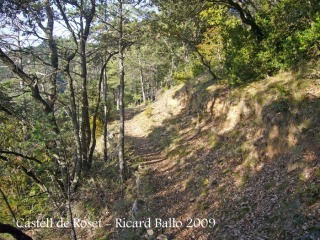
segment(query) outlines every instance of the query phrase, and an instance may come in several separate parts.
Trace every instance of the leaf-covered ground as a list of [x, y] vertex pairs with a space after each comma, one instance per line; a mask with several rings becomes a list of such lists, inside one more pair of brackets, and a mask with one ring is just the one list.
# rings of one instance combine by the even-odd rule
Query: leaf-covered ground
[[[222, 84], [212, 84], [206, 80], [207, 76], [200, 77], [191, 84], [174, 88], [161, 94], [156, 102], [126, 122], [128, 139], [140, 161], [141, 188], [139, 198], [145, 202], [141, 217], [159, 218], [166, 220], [173, 218], [184, 222], [183, 227], [162, 228], [154, 229], [157, 234], [162, 233], [172, 239], [320, 239], [320, 124], [320, 79], [307, 79], [301, 76], [284, 73], [243, 87], [233, 89]], [[187, 229], [186, 224], [187, 218], [215, 219], [216, 224], [213, 228], [192, 227]]]

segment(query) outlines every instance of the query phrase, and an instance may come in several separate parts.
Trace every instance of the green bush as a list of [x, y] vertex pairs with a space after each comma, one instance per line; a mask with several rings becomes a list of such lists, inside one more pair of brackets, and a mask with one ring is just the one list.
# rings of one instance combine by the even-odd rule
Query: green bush
[[233, 85], [241, 84], [268, 75], [273, 75], [280, 70], [291, 70], [296, 68], [314, 58], [319, 56], [320, 36], [320, 18], [317, 10], [318, 6], [312, 2], [307, 4], [304, 0], [280, 0], [277, 4], [273, 4], [268, 1], [261, 1], [260, 7], [255, 16], [255, 20], [257, 24], [263, 32], [263, 40], [259, 42], [250, 29], [238, 19], [231, 16], [225, 19], [221, 31], [223, 39], [223, 47], [225, 59], [225, 66], [230, 84]]
[[259, 49], [255, 39], [248, 30], [243, 28], [239, 20], [234, 20], [234, 23], [226, 26], [226, 33], [224, 37], [225, 44], [224, 48], [225, 54], [225, 66], [227, 70], [229, 77], [229, 81], [231, 85], [236, 85], [250, 80], [256, 78], [260, 75], [260, 63], [257, 54]]
[[304, 0], [281, 0], [278, 4], [272, 5], [266, 1], [262, 3], [265, 7], [258, 13], [257, 18], [258, 23], [264, 31], [265, 36], [261, 44], [261, 48], [258, 55], [258, 58], [262, 64], [264, 69], [269, 72], [274, 72], [281, 69], [287, 70], [295, 68], [300, 64], [306, 62], [319, 54], [320, 26], [320, 19], [315, 7], [311, 3], [307, 4]]

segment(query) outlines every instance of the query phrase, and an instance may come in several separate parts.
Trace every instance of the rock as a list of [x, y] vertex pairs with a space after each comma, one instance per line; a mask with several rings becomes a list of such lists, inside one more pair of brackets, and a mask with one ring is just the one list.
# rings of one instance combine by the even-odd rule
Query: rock
[[167, 236], [163, 234], [162, 234], [158, 236], [157, 239], [158, 240], [168, 240]]
[[154, 233], [155, 232], [151, 229], [148, 229], [147, 232], [148, 236], [152, 236]]
[[188, 201], [190, 202], [194, 202], [195, 200], [195, 198], [192, 198]]

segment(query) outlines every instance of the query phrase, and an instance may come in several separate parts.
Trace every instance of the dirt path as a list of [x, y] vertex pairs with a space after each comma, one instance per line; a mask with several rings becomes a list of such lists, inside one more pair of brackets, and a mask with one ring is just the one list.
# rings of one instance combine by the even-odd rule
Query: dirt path
[[195, 215], [194, 203], [195, 199], [186, 188], [184, 184], [190, 175], [187, 170], [180, 167], [162, 151], [161, 140], [161, 135], [158, 140], [153, 138], [154, 136], [145, 135], [141, 137], [130, 137], [136, 157], [137, 155], [141, 159], [140, 166], [147, 170], [147, 174], [142, 177], [143, 194], [142, 199], [146, 202], [148, 210], [148, 216], [153, 219], [158, 218], [162, 219], [164, 225], [167, 223], [173, 218], [183, 222], [183, 227], [160, 227], [155, 229], [158, 234], [163, 233], [170, 239], [185, 239], [211, 239], [210, 237], [203, 238], [199, 238], [199, 236], [210, 235], [195, 229], [187, 229], [186, 227], [188, 218], [193, 218]]
[[[179, 163], [179, 159], [173, 159], [169, 156], [167, 151], [174, 138], [173, 134], [176, 130], [171, 128], [178, 122], [182, 122], [184, 105], [183, 98], [177, 96], [177, 92], [183, 92], [180, 85], [165, 92], [163, 96], [160, 96], [158, 101], [144, 108], [137, 109], [136, 113], [132, 109], [128, 111], [126, 125], [126, 135], [131, 144], [135, 154], [140, 160], [140, 165], [144, 170], [144, 174], [142, 174], [142, 191], [143, 193], [141, 197], [147, 206], [146, 217], [162, 219], [164, 225], [155, 229], [159, 234], [164, 233], [171, 239], [181, 239], [185, 240], [190, 239], [211, 239], [203, 236], [208, 234], [203, 232], [199, 233], [198, 229], [186, 228], [188, 218], [192, 218], [197, 214], [194, 208], [195, 198], [187, 188], [185, 184], [190, 177], [190, 169], [184, 168], [184, 165]], [[182, 227], [166, 227], [165, 224], [169, 222], [173, 218], [184, 223]], [[203, 217], [198, 215], [196, 217]]]

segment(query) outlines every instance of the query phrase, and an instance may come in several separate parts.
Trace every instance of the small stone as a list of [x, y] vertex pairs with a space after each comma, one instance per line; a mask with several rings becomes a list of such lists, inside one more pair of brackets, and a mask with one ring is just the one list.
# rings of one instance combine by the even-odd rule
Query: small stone
[[158, 240], [168, 240], [167, 236], [163, 234], [162, 234], [158, 236], [157, 239]]
[[193, 202], [195, 201], [195, 198], [192, 198], [188, 201]]
[[148, 236], [152, 236], [154, 233], [155, 232], [151, 229], [148, 229], [147, 232]]

